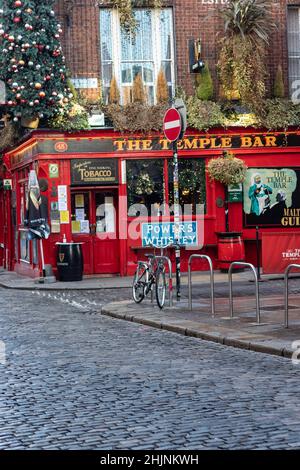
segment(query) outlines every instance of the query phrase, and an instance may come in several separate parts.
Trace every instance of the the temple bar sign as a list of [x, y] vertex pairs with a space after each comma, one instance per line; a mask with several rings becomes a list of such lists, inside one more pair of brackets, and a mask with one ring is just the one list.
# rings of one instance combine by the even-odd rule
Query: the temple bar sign
[[[295, 139], [288, 139], [292, 136], [286, 136], [282, 134], [276, 135], [269, 134], [263, 135], [256, 135], [246, 135], [200, 136], [189, 136], [178, 142], [178, 150], [193, 150], [235, 148], [266, 148], [283, 147], [291, 145], [293, 140], [293, 145], [296, 145]], [[121, 152], [125, 151], [129, 152], [133, 151], [166, 150], [170, 150], [170, 143], [165, 139], [122, 139], [124, 140], [118, 139], [113, 142], [114, 150]], [[293, 135], [297, 140], [300, 145], [300, 136]]]
[[[65, 141], [50, 139], [45, 139], [39, 142], [36, 153], [43, 154], [47, 154], [77, 155], [81, 153], [94, 155], [97, 154], [128, 153], [146, 153], [150, 151], [172, 151], [172, 144], [166, 139], [161, 136], [152, 136], [148, 138], [142, 136], [134, 138], [127, 136], [102, 136], [104, 137], [80, 138], [70, 138]], [[270, 133], [218, 134], [212, 135], [208, 134], [188, 135], [182, 140], [178, 142], [178, 149], [181, 151], [193, 151], [197, 152], [210, 149], [213, 153], [216, 149], [222, 150], [237, 149], [252, 150], [296, 147], [300, 147], [300, 132], [294, 131], [285, 133]], [[33, 156], [27, 152], [12, 156], [12, 164], [16, 164]]]
[[74, 185], [111, 185], [118, 184], [118, 164], [117, 160], [113, 159], [98, 159], [80, 160], [71, 160], [71, 184]]

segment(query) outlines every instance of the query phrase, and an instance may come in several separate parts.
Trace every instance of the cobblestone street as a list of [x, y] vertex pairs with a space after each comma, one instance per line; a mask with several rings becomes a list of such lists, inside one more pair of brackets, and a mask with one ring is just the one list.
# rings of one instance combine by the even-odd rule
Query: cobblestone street
[[[123, 299], [131, 295], [128, 289], [99, 291], [93, 294], [88, 292], [50, 293], [39, 291], [35, 293], [1, 289], [0, 308], [0, 339], [6, 345], [6, 363], [0, 365], [0, 408], [1, 414], [0, 449], [232, 449], [300, 449], [298, 384], [300, 376], [300, 366], [293, 366], [290, 360], [224, 346], [102, 316], [98, 313], [100, 305], [113, 300]], [[293, 280], [291, 290], [295, 288]]]

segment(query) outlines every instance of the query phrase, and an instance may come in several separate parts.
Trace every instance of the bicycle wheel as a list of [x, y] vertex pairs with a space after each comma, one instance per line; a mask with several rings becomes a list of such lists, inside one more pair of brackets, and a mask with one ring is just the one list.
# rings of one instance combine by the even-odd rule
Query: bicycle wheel
[[156, 292], [156, 297], [157, 303], [160, 309], [164, 307], [166, 295], [166, 282], [165, 269], [163, 268], [158, 268], [156, 278], [156, 282], [155, 286]]
[[147, 285], [148, 277], [148, 273], [147, 269], [143, 266], [138, 266], [133, 280], [132, 291], [133, 298], [136, 303], [138, 303], [142, 302], [145, 296], [145, 289]]

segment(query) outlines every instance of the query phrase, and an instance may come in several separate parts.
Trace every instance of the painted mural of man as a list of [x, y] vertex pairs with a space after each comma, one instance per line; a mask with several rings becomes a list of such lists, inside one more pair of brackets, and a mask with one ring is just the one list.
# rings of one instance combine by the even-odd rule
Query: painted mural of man
[[251, 207], [250, 212], [258, 216], [262, 214], [269, 208], [271, 203], [269, 195], [273, 193], [273, 191], [271, 187], [263, 183], [260, 173], [256, 173], [252, 179], [252, 183], [249, 189], [249, 193], [248, 194], [251, 201]]

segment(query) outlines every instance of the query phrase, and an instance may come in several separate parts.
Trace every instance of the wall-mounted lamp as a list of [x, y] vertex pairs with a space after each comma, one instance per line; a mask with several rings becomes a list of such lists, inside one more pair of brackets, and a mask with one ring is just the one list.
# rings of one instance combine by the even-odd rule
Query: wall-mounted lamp
[[202, 55], [202, 49], [201, 40], [199, 39], [195, 41], [194, 39], [190, 39], [189, 42], [189, 53], [190, 73], [200, 73], [201, 71], [205, 66], [205, 64], [201, 57]]

